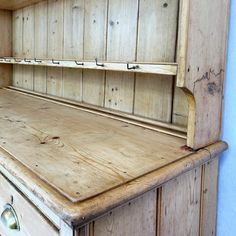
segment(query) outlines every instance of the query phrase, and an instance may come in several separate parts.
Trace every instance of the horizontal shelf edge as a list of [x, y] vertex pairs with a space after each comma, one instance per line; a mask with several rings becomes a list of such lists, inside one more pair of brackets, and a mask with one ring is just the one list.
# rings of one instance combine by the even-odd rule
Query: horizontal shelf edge
[[66, 60], [32, 59], [6, 57], [8, 58], [0, 58], [0, 63], [3, 64], [27, 65], [35, 66], [58, 67], [62, 68], [87, 69], [113, 71], [129, 72], [142, 73], [156, 74], [165, 75], [170, 75], [174, 76], [177, 75], [178, 67], [177, 63], [161, 63], [153, 64], [134, 62], [131, 63], [127, 62], [106, 62], [88, 61]]

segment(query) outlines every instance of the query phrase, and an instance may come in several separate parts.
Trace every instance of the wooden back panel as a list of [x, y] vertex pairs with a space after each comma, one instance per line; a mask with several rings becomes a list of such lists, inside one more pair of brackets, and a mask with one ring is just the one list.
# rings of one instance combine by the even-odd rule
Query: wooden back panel
[[[178, 13], [179, 1], [175, 0], [168, 0], [166, 4], [159, 0], [152, 0], [148, 1], [142, 0], [98, 0], [49, 0], [17, 10], [13, 12], [13, 57], [62, 59], [93, 60], [97, 57], [99, 61], [117, 61], [164, 62], [175, 62], [177, 34]], [[35, 91], [105, 108], [119, 111], [150, 119], [187, 126], [187, 102], [184, 96], [180, 95], [181, 91], [174, 88], [175, 79], [171, 76], [166, 76], [117, 72], [111, 72], [88, 70], [35, 67], [14, 65], [13, 86]]]
[[[12, 19], [12, 15], [11, 11], [4, 10], [0, 10], [0, 22], [1, 36], [0, 57], [7, 56], [11, 56], [12, 52], [11, 44], [12, 40], [11, 27]], [[7, 86], [11, 84], [12, 68], [12, 66], [10, 65], [0, 65], [0, 87]]]

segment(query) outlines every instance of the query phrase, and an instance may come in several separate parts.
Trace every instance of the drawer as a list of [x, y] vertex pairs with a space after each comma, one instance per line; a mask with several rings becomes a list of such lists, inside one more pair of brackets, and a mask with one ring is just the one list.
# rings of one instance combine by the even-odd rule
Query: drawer
[[31, 203], [4, 177], [0, 173], [0, 215], [6, 210], [6, 206], [10, 207], [10, 213], [14, 212], [18, 220], [20, 229], [18, 230], [10, 230], [0, 221], [0, 236], [9, 236], [13, 235], [22, 236], [59, 236], [59, 231], [40, 213], [35, 206]]

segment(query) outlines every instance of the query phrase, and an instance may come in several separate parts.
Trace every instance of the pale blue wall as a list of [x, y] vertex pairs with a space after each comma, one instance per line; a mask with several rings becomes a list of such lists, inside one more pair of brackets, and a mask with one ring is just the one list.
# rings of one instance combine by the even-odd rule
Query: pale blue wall
[[231, 0], [231, 9], [230, 26], [229, 39], [228, 54], [227, 75], [225, 85], [225, 99], [224, 106], [223, 129], [223, 140], [227, 141], [229, 145], [229, 149], [223, 156], [221, 160], [220, 167], [219, 186], [218, 211], [217, 236], [236, 236], [236, 0]]

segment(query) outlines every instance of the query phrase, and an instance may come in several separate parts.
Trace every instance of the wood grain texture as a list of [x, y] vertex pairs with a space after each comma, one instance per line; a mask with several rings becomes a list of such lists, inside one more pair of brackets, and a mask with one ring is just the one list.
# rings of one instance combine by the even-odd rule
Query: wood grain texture
[[123, 111], [128, 113], [132, 113], [133, 108], [134, 90], [134, 73], [130, 73], [108, 72], [106, 74], [106, 86], [105, 103], [105, 107], [116, 110]]
[[[48, 14], [47, 1], [43, 1], [35, 5], [35, 10], [34, 8], [35, 16], [34, 14], [35, 29], [34, 27], [35, 39], [34, 45], [35, 47], [35, 57], [38, 58], [48, 58], [48, 52], [47, 48], [48, 44], [48, 39], [47, 35], [48, 31]], [[36, 67], [35, 65], [34, 70], [34, 91], [44, 93], [46, 93], [47, 89], [47, 68], [45, 67]]]
[[0, 169], [2, 173], [13, 182], [17, 184], [17, 186], [21, 186], [22, 191], [28, 196], [31, 191], [35, 197], [30, 199], [38, 205], [36, 200], [40, 199], [48, 208], [53, 209], [54, 213], [56, 214], [70, 225], [81, 226], [99, 216], [103, 215], [108, 211], [122, 205], [135, 198], [151, 190], [157, 186], [160, 186], [174, 178], [203, 164], [208, 161], [212, 160], [218, 156], [223, 151], [228, 147], [224, 142], [219, 142], [204, 149], [187, 156], [178, 161], [174, 162], [155, 171], [128, 182], [108, 191], [86, 200], [78, 203], [73, 203], [66, 198], [54, 188], [41, 179], [27, 167], [17, 160], [11, 155], [2, 149], [0, 149], [0, 164], [1, 162]]
[[[63, 0], [53, 0], [48, 2], [48, 12], [50, 12], [50, 14], [48, 14], [48, 57], [54, 59], [62, 59], [63, 57], [63, 15], [64, 17], [63, 10]], [[61, 68], [48, 68], [47, 75], [47, 93], [51, 95], [60, 96], [62, 96], [62, 79], [63, 73]]]
[[[125, 61], [130, 60], [134, 61], [138, 59], [142, 62], [155, 62], [156, 59], [174, 62], [174, 47], [176, 39], [176, 19], [177, 13], [176, 2], [168, 1], [168, 7], [164, 7], [162, 1], [152, 2], [149, 7], [145, 1], [141, 3], [137, 1], [125, 1], [121, 4], [117, 1], [108, 2], [107, 0], [99, 1], [95, 0], [91, 1], [72, 0], [68, 1], [61, 0], [59, 1], [44, 1], [32, 6], [22, 9], [32, 16], [27, 25], [35, 25], [34, 34], [31, 38], [31, 42], [28, 46], [35, 44], [35, 57], [39, 58], [60, 59], [74, 59], [80, 61], [93, 61], [97, 57], [101, 64], [105, 61]], [[57, 96], [87, 104], [103, 107], [110, 111], [114, 110], [124, 112], [148, 119], [167, 122], [171, 122], [172, 91], [173, 79], [167, 77], [166, 81], [158, 76], [151, 78], [145, 75], [136, 78], [134, 74], [88, 70], [78, 71], [74, 70], [49, 68], [34, 68], [34, 76], [33, 87], [30, 79], [32, 75], [31, 67], [21, 67], [17, 66], [14, 70], [14, 86], [25, 88], [46, 94]], [[154, 70], [162, 73], [176, 74], [177, 66], [166, 68], [161, 67]], [[110, 70], [115, 66], [118, 71], [127, 71], [127, 64], [110, 65], [106, 62], [106, 69]], [[149, 24], [145, 27], [149, 14], [155, 20], [154, 35]], [[145, 45], [145, 38], [147, 34], [150, 39], [155, 38], [161, 46], [154, 44]], [[145, 98], [143, 104], [141, 99], [143, 82], [146, 90], [149, 101]], [[14, 35], [24, 38], [23, 27], [22, 32], [13, 27]], [[145, 65], [140, 65], [139, 72], [146, 73]], [[19, 50], [18, 56], [23, 57], [23, 53], [18, 46]], [[168, 32], [164, 30], [168, 23]], [[155, 82], [156, 92], [152, 87]], [[115, 10], [119, 4], [119, 12]], [[149, 49], [143, 52], [143, 47]], [[156, 55], [155, 59], [150, 55]], [[164, 87], [162, 91], [159, 86]], [[158, 50], [162, 51], [161, 56]]]
[[145, 74], [147, 75], [137, 75], [136, 80], [135, 95], [134, 114], [139, 116], [146, 117], [156, 120], [167, 122], [171, 121], [172, 94], [172, 89], [173, 77]]
[[[106, 57], [106, 38], [107, 10], [108, 4], [107, 0], [97, 1], [99, 0], [94, 0], [90, 1], [85, 1], [85, 6], [86, 10], [85, 15], [84, 48], [84, 60], [95, 60], [96, 57], [99, 60], [104, 60]], [[99, 106], [104, 106], [105, 82], [105, 73], [102, 71], [92, 71], [84, 70], [83, 75], [83, 102]]]
[[155, 62], [161, 61], [166, 62], [174, 61], [175, 56], [176, 40], [177, 29], [178, 9], [178, 1], [174, 0], [169, 0], [164, 2], [160, 0], [150, 0], [148, 1], [144, 0], [140, 0], [139, 24], [138, 35], [137, 58], [138, 61]]
[[187, 98], [183, 90], [177, 87], [175, 87], [174, 94], [173, 107], [172, 122], [177, 125], [181, 125], [182, 126], [187, 127], [188, 123], [188, 118], [189, 106]]
[[[34, 58], [35, 54], [34, 47], [34, 29], [35, 25], [34, 20], [34, 6], [30, 6], [23, 9], [23, 57], [26, 58]], [[26, 89], [33, 90], [34, 82], [34, 67], [30, 66], [24, 66], [22, 67], [23, 75], [23, 82], [22, 87]]]
[[133, 235], [138, 236], [144, 236], [142, 235], [155, 236], [156, 234], [156, 222], [157, 200], [157, 190], [153, 190], [149, 192], [125, 205], [111, 211], [108, 214], [93, 222], [94, 226], [93, 231], [95, 236], [120, 236], [118, 235], [129, 236]]
[[[12, 14], [10, 11], [0, 10], [0, 17], [1, 37], [1, 42], [0, 53], [0, 57], [7, 56], [11, 56], [12, 54], [12, 32], [11, 28], [12, 24]], [[2, 87], [10, 85], [12, 82], [12, 66], [10, 65], [0, 65], [0, 87]]]
[[212, 161], [205, 164], [202, 168], [203, 173], [202, 176], [202, 180], [201, 201], [201, 214], [200, 235], [203, 236], [212, 236], [216, 235], [216, 227], [217, 207], [217, 203], [218, 181], [219, 159], [220, 158], [216, 158], [216, 159]]
[[[195, 97], [188, 96], [193, 100], [189, 101], [190, 107], [188, 131], [188, 145], [194, 148], [199, 148], [218, 140], [220, 135], [221, 125], [222, 102], [224, 74], [225, 69], [227, 34], [228, 28], [229, 6], [229, 1], [225, 1], [217, 0], [213, 2], [209, 0], [205, 1], [192, 0], [190, 1], [183, 1], [181, 12], [187, 12], [188, 18], [183, 14], [180, 16], [185, 17], [182, 27], [186, 27], [185, 35], [180, 35], [181, 40], [186, 42], [179, 45], [179, 51], [185, 51], [185, 54], [180, 54], [178, 60], [185, 70], [181, 72], [177, 82], [178, 86], [185, 88], [186, 91]], [[186, 59], [182, 60], [181, 55]]]
[[[160, 61], [166, 62], [169, 61], [174, 61], [175, 57], [175, 50], [177, 26], [178, 8], [178, 1], [165, 1], [167, 2], [152, 0], [154, 1], [148, 1], [140, 0], [139, 22], [137, 48], [137, 61], [155, 62]], [[165, 77], [157, 75], [150, 75], [137, 75], [136, 80], [134, 110], [134, 114], [145, 117], [166, 122], [171, 122], [172, 102], [173, 96], [172, 91], [173, 81], [173, 77]]]
[[[20, 10], [14, 11], [13, 14], [13, 23], [12, 27], [13, 41], [13, 56], [15, 57], [19, 57], [23, 56], [23, 11], [21, 8]], [[23, 67], [20, 65], [14, 65], [13, 68], [13, 85], [18, 87], [22, 88], [23, 84]]]
[[[107, 60], [114, 61], [134, 61], [136, 56], [136, 38], [138, 14], [138, 1], [127, 0], [117, 1], [111, 0], [113, 1], [109, 1], [108, 18], [108, 24], [107, 47]], [[132, 113], [133, 109], [134, 89], [134, 74], [132, 73], [128, 74], [115, 72], [113, 73], [106, 73], [106, 84], [105, 105], [106, 107], [131, 113]]]
[[28, 6], [39, 2], [46, 1], [44, 0], [1, 0], [0, 3], [0, 9], [14, 10]]
[[[38, 99], [5, 90], [0, 90], [2, 111], [5, 117], [1, 117], [1, 130], [12, 130], [4, 135], [2, 143], [4, 148], [16, 156], [16, 158], [24, 163], [51, 185], [65, 196], [72, 201], [82, 200], [90, 197], [156, 169], [161, 166], [181, 158], [189, 154], [189, 151], [185, 151], [180, 148], [184, 144], [184, 140], [161, 134], [107, 118], [94, 115], [89, 113], [58, 105]], [[21, 119], [18, 115], [22, 112], [27, 119]], [[29, 144], [25, 146], [20, 145], [22, 139]], [[34, 107], [34, 112], [26, 107]], [[14, 129], [17, 129], [18, 134], [16, 137]], [[4, 104], [10, 104], [11, 110]], [[31, 147], [38, 152], [32, 151]], [[35, 153], [35, 158], [32, 157], [33, 153]], [[10, 96], [14, 93], [14, 97]]]
[[[84, 41], [84, 15], [85, 9], [84, 4], [85, 4], [83, 0], [70, 0], [64, 2], [64, 40], [63, 51], [64, 49], [63, 58], [66, 59], [74, 59], [79, 60], [83, 59]], [[74, 69], [63, 69], [63, 97], [69, 99], [78, 101], [82, 101], [82, 70]]]
[[66, 0], [68, 1], [64, 1], [64, 27], [63, 25], [64, 31], [64, 43], [63, 47], [64, 51], [64, 59], [75, 59], [79, 60], [83, 59], [84, 39], [84, 12], [85, 14], [84, 0]]
[[166, 183], [162, 188], [161, 201], [161, 211], [160, 228], [159, 230], [160, 236], [179, 236], [188, 235], [195, 236], [199, 235], [200, 203], [201, 181], [201, 168], [196, 169], [191, 171], [178, 177], [175, 179]]

